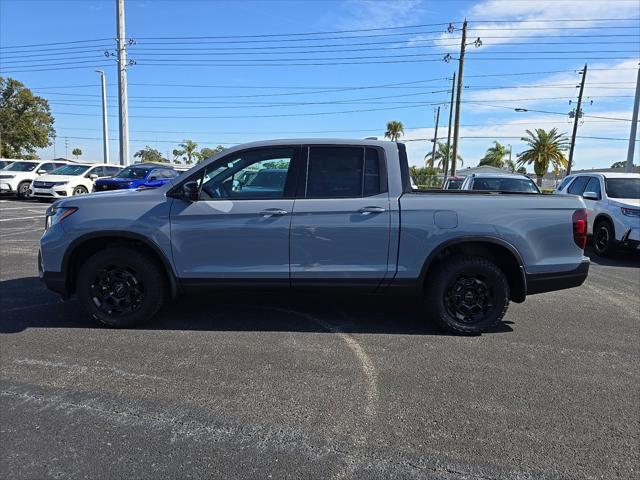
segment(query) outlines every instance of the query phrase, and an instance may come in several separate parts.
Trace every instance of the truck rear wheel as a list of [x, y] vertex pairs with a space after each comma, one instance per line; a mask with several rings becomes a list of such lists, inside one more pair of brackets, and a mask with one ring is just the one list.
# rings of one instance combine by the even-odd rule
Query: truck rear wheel
[[503, 272], [492, 262], [484, 257], [468, 256], [454, 256], [446, 260], [436, 268], [433, 274], [428, 275], [426, 299], [426, 306], [431, 311], [436, 322], [441, 327], [454, 333], [472, 335], [481, 333], [501, 320], [507, 311], [510, 295], [509, 285]]
[[96, 253], [83, 263], [77, 276], [76, 291], [80, 301], [91, 315], [102, 324], [111, 327], [126, 327], [138, 324], [149, 320], [159, 312], [166, 297], [167, 289], [165, 273], [155, 260], [146, 254], [129, 247], [121, 247], [111, 247]]

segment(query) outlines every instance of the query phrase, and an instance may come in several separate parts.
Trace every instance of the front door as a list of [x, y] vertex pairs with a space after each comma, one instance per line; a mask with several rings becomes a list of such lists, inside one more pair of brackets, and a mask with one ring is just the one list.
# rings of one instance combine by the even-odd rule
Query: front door
[[295, 165], [299, 148], [286, 146], [244, 150], [230, 154], [208, 165], [196, 179], [200, 185], [199, 200], [194, 202], [178, 199], [174, 199], [171, 210], [171, 233], [175, 266], [179, 276], [186, 282], [190, 280], [229, 283], [236, 281], [246, 285], [253, 281], [276, 281], [289, 285], [289, 231], [297, 178]]
[[291, 229], [291, 282], [293, 287], [318, 286], [359, 286], [366, 290], [374, 290], [384, 278], [388, 271], [390, 231], [390, 217], [384, 153], [380, 149], [346, 146], [310, 146], [302, 153], [306, 160], [306, 166], [303, 170], [303, 179], [300, 183], [298, 198], [295, 203]]

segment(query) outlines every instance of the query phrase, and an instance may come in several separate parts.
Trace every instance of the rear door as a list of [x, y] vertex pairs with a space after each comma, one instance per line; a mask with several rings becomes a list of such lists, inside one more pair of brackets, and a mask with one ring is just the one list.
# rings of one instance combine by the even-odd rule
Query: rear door
[[311, 146], [304, 148], [303, 155], [306, 159], [294, 207], [291, 229], [291, 281], [293, 287], [318, 286], [338, 286], [346, 284], [361, 287], [365, 290], [374, 290], [387, 275], [388, 267], [390, 227], [389, 199], [384, 151], [378, 148], [357, 146]]
[[601, 200], [602, 196], [600, 179], [594, 176], [595, 177], [590, 177], [584, 189], [583, 196], [585, 192], [594, 192], [597, 196], [597, 200], [588, 199], [583, 197], [586, 206], [588, 211], [588, 232], [591, 233], [593, 232], [593, 222], [595, 217], [597, 213], [597, 208], [598, 204]]

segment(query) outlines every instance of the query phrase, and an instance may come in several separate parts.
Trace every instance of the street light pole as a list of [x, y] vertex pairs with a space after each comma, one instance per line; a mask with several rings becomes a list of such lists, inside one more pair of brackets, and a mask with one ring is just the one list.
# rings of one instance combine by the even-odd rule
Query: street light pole
[[456, 74], [454, 70], [452, 81], [451, 99], [450, 100], [449, 115], [448, 132], [447, 137], [446, 154], [443, 169], [444, 174], [443, 181], [443, 186], [447, 178], [448, 172], [451, 148], [451, 137], [452, 121], [454, 102], [456, 82]]
[[582, 110], [581, 107], [584, 88], [587, 72], [587, 65], [586, 63], [582, 72], [582, 78], [579, 93], [577, 107], [575, 112], [574, 123], [570, 147], [568, 163], [566, 174], [568, 176], [571, 172], [573, 160], [577, 130], [579, 121], [582, 114]]
[[106, 85], [105, 73], [101, 70], [94, 70], [101, 75], [102, 99], [102, 106], [103, 128], [103, 161], [105, 164], [109, 163], [109, 154], [108, 131], [108, 121], [107, 108]]

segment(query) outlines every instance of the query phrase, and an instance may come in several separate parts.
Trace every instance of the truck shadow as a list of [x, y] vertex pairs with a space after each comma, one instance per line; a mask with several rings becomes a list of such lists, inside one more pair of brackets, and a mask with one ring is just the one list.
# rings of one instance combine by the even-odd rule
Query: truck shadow
[[[210, 292], [205, 294], [183, 296], [170, 303], [149, 323], [136, 328], [151, 330], [180, 330], [273, 332], [344, 333], [393, 334], [406, 335], [449, 335], [436, 327], [425, 318], [424, 311], [415, 299], [408, 297], [343, 296], [332, 294], [305, 295], [252, 293], [235, 294]], [[76, 300], [61, 302], [58, 296], [48, 291], [35, 276], [0, 281], [0, 308], [2, 315], [0, 322], [0, 333], [16, 333], [32, 328], [102, 328], [87, 314]], [[486, 332], [487, 334], [512, 332], [511, 322], [505, 321]]]
[[640, 252], [636, 251], [620, 249], [612, 255], [608, 257], [602, 257], [595, 253], [592, 246], [588, 244], [585, 250], [585, 255], [589, 257], [592, 263], [604, 266], [609, 266], [633, 268], [640, 268]]

